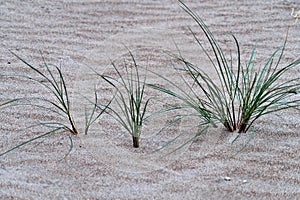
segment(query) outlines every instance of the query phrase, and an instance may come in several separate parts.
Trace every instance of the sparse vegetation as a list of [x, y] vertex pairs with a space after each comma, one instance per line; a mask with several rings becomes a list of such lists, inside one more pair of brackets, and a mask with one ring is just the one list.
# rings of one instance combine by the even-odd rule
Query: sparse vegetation
[[64, 77], [61, 70], [58, 66], [51, 64], [46, 63], [45, 59], [43, 57], [43, 64], [40, 68], [32, 65], [16, 54], [12, 52], [13, 56], [14, 55], [27, 66], [38, 75], [39, 78], [35, 78], [31, 76], [22, 74], [17, 76], [33, 81], [37, 83], [41, 86], [48, 90], [51, 95], [52, 99], [46, 98], [31, 98], [32, 101], [40, 101], [46, 104], [51, 105], [49, 107], [32, 102], [28, 104], [39, 108], [44, 109], [58, 116], [60, 116], [68, 121], [68, 124], [60, 122], [43, 123], [46, 125], [50, 124], [54, 125], [55, 124], [62, 128], [67, 130], [74, 135], [76, 135], [79, 133], [72, 115], [72, 110], [70, 105], [70, 101], [67, 86]]
[[133, 147], [138, 148], [140, 145], [140, 137], [142, 130], [143, 124], [145, 120], [145, 115], [147, 111], [147, 107], [150, 99], [144, 99], [145, 91], [145, 87], [146, 75], [142, 78], [139, 71], [140, 66], [137, 63], [131, 51], [129, 51], [132, 63], [128, 64], [127, 62], [124, 62], [124, 66], [120, 66], [125, 69], [125, 74], [122, 74], [114, 62], [112, 62], [112, 66], [116, 73], [116, 77], [112, 77], [104, 74], [97, 73], [100, 77], [108, 83], [115, 89], [115, 93], [113, 97], [114, 104], [107, 106], [107, 113], [111, 115], [132, 137], [133, 143]]
[[[87, 134], [91, 125], [97, 121], [103, 113], [105, 113], [106, 110], [111, 103], [113, 99], [113, 98], [106, 104], [108, 105], [101, 105], [98, 101], [98, 97], [97, 92], [95, 89], [94, 96], [94, 102], [89, 101], [93, 106], [93, 107], [90, 113], [89, 112], [86, 108], [85, 111], [85, 134]], [[100, 112], [96, 112], [99, 111], [100, 109]]]
[[201, 124], [210, 124], [214, 126], [220, 123], [224, 125], [226, 129], [232, 132], [246, 132], [258, 118], [264, 115], [273, 113], [282, 109], [298, 107], [300, 102], [298, 94], [300, 90], [299, 77], [283, 80], [282, 77], [290, 70], [300, 64], [300, 59], [297, 59], [292, 62], [280, 67], [287, 40], [286, 36], [283, 46], [277, 49], [267, 60], [265, 65], [260, 69], [254, 66], [254, 62], [255, 46], [245, 67], [241, 63], [241, 56], [239, 43], [235, 36], [232, 36], [236, 46], [237, 52], [237, 66], [234, 68], [232, 57], [229, 60], [225, 57], [224, 52], [218, 43], [213, 34], [198, 15], [190, 9], [187, 5], [180, 1], [182, 8], [192, 17], [204, 34], [211, 49], [206, 49], [194, 31], [190, 29], [193, 36], [198, 45], [202, 49], [209, 60], [217, 76], [216, 81], [211, 74], [207, 74], [203, 69], [203, 66], [198, 66], [185, 59], [181, 54], [177, 55], [172, 54], [184, 67], [177, 70], [185, 73], [182, 77], [184, 87], [177, 85], [170, 79], [155, 72], [154, 73], [171, 84], [176, 89], [170, 89], [156, 85], [149, 85], [152, 87], [178, 99], [183, 103], [180, 106], [176, 105], [173, 109], [184, 108], [189, 108], [196, 111], [201, 120]]
[[[166, 111], [188, 108], [191, 112], [185, 116], [199, 116], [198, 131], [194, 137], [187, 141], [184, 145], [203, 133], [210, 126], [216, 126], [221, 123], [229, 132], [246, 133], [256, 120], [265, 115], [289, 108], [298, 108], [300, 101], [299, 95], [300, 91], [299, 77], [282, 78], [288, 72], [300, 64], [299, 58], [285, 65], [281, 64], [287, 41], [288, 33], [286, 36], [282, 46], [277, 49], [266, 59], [266, 63], [259, 69], [254, 62], [256, 47], [255, 45], [246, 64], [242, 65], [242, 57], [238, 40], [233, 34], [232, 36], [236, 50], [236, 61], [231, 54], [229, 60], [225, 54], [215, 37], [200, 17], [184, 3], [179, 0], [182, 8], [196, 23], [204, 35], [209, 48], [203, 42], [197, 34], [190, 27], [190, 32], [197, 44], [207, 57], [215, 73], [215, 77], [205, 72], [203, 66], [196, 65], [184, 58], [178, 48], [179, 54], [169, 53], [184, 67], [176, 68], [181, 74], [182, 85], [178, 84], [158, 72], [146, 69], [159, 77], [174, 88], [169, 88], [155, 84], [146, 84], [146, 75], [141, 76], [139, 67], [131, 51], [129, 52], [131, 63], [126, 62], [120, 67], [115, 63], [111, 63], [116, 76], [101, 74], [95, 71], [97, 75], [114, 89], [115, 93], [107, 105], [103, 105], [98, 102], [97, 92], [95, 90], [95, 102], [91, 102], [93, 106], [91, 112], [86, 111], [85, 128], [86, 135], [91, 125], [104, 113], [109, 113], [132, 137], [133, 147], [138, 148], [140, 144], [140, 137], [145, 119], [150, 98], [145, 98], [145, 85], [149, 86], [173, 97], [181, 102], [166, 109]], [[43, 109], [59, 118], [57, 121], [43, 122], [39, 124], [53, 129], [28, 140], [16, 146], [1, 154], [1, 156], [32, 141], [51, 135], [61, 130], [66, 130], [74, 136], [79, 133], [74, 120], [67, 86], [61, 68], [55, 65], [49, 64], [43, 59], [43, 66], [35, 67], [13, 52], [11, 53], [34, 72], [36, 76], [22, 74], [14, 75], [37, 83], [50, 93], [52, 98], [35, 97], [26, 99], [30, 103], [18, 103], [18, 105], [34, 106], [39, 109]], [[10, 104], [21, 99], [15, 99], [1, 103], [0, 107]], [[169, 141], [163, 148], [170, 145]], [[124, 74], [120, 69], [124, 68]]]
[[[65, 130], [69, 131], [73, 135], [77, 135], [79, 132], [76, 126], [73, 118], [71, 109], [69, 96], [66, 83], [60, 67], [55, 65], [49, 64], [43, 59], [44, 61], [43, 65], [39, 67], [35, 67], [13, 52], [10, 52], [15, 56], [34, 72], [37, 76], [37, 78], [29, 75], [23, 74], [13, 74], [7, 76], [14, 76], [23, 78], [37, 83], [48, 90], [52, 98], [33, 97], [25, 98], [20, 98], [9, 101], [0, 105], [5, 105], [12, 102], [18, 101], [14, 106], [32, 106], [38, 109], [42, 109], [48, 111], [46, 112], [52, 113], [59, 118], [61, 118], [56, 121], [46, 122], [41, 122], [37, 125], [45, 126], [45, 130], [50, 128], [50, 130], [43, 133], [17, 145], [0, 154], [0, 156], [4, 155], [29, 143], [42, 138], [48, 137], [56, 133], [61, 130]], [[69, 122], [65, 124], [63, 121]], [[72, 145], [72, 140], [70, 136], [71, 143]], [[22, 102], [26, 100], [26, 103]]]

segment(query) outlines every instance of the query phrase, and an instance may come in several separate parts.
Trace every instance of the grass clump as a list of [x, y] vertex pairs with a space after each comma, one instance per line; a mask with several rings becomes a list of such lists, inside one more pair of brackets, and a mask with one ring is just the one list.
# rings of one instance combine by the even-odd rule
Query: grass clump
[[146, 75], [142, 78], [139, 71], [139, 66], [136, 61], [131, 51], [129, 51], [130, 57], [132, 61], [130, 64], [124, 61], [125, 72], [124, 76], [113, 61], [112, 66], [116, 73], [116, 77], [109, 76], [104, 74], [100, 74], [96, 72], [99, 76], [114, 88], [115, 92], [111, 104], [106, 106], [107, 111], [106, 112], [112, 116], [132, 137], [133, 145], [134, 148], [138, 148], [140, 145], [140, 137], [142, 130], [143, 124], [146, 118], [145, 116], [150, 98], [146, 99], [144, 97], [145, 93], [146, 79]]
[[[49, 93], [49, 97], [46, 98], [42, 97], [38, 97], [18, 98], [18, 103], [14, 106], [32, 106], [46, 111], [53, 114], [58, 117], [60, 117], [62, 122], [59, 121], [41, 122], [37, 124], [45, 127], [51, 130], [30, 139], [0, 154], [0, 156], [4, 155], [29, 143], [39, 139], [48, 137], [62, 130], [66, 130], [73, 135], [77, 135], [79, 133], [72, 115], [72, 112], [68, 90], [64, 77], [62, 73], [61, 68], [55, 65], [46, 63], [45, 59], [43, 57], [43, 64], [39, 67], [35, 67], [13, 52], [10, 52], [15, 56], [35, 73], [36, 76], [32, 76], [24, 74], [14, 74], [8, 76], [14, 76], [24, 78], [30, 81], [36, 82], [39, 85], [45, 88]], [[0, 105], [5, 105], [8, 103], [16, 101], [15, 99]], [[72, 140], [70, 136], [69, 137], [71, 141], [71, 147], [72, 145]]]
[[300, 64], [300, 58], [280, 67], [287, 40], [287, 35], [282, 46], [272, 53], [262, 68], [258, 69], [254, 66], [255, 45], [246, 66], [241, 65], [241, 55], [239, 43], [236, 37], [232, 35], [237, 50], [236, 61], [236, 66], [234, 66], [232, 55], [229, 60], [225, 56], [224, 52], [212, 33], [200, 17], [181, 1], [179, 1], [184, 11], [188, 13], [197, 24], [202, 31], [209, 45], [209, 49], [205, 48], [196, 33], [190, 28], [191, 33], [196, 42], [203, 51], [209, 60], [215, 72], [217, 79], [207, 73], [200, 67], [190, 62], [183, 57], [179, 50], [179, 55], [172, 54], [183, 66], [179, 71], [184, 72], [183, 81], [185, 88], [180, 85], [176, 84], [171, 80], [157, 73], [157, 75], [172, 85], [176, 89], [172, 89], [152, 84], [150, 86], [160, 91], [179, 99], [182, 103], [180, 106], [176, 105], [173, 109], [186, 108], [193, 109], [202, 121], [201, 124], [209, 124], [215, 126], [221, 122], [228, 131], [237, 133], [247, 132], [254, 122], [263, 115], [270, 114], [283, 109], [298, 107], [300, 102], [299, 94], [300, 88], [299, 77], [287, 79], [282, 78], [286, 73]]
[[17, 75], [19, 76], [35, 82], [46, 89], [51, 95], [52, 99], [38, 97], [30, 99], [40, 101], [49, 105], [49, 107], [35, 103], [32, 103], [27, 104], [38, 107], [62, 117], [64, 119], [69, 123], [54, 122], [50, 123], [44, 123], [47, 124], [55, 124], [75, 135], [79, 133], [74, 120], [72, 114], [70, 103], [69, 95], [66, 83], [60, 67], [55, 65], [46, 63], [45, 59], [43, 57], [43, 65], [40, 66], [40, 68], [32, 65], [16, 54], [12, 52], [13, 55], [15, 56], [34, 72], [38, 78], [32, 76], [24, 75]]

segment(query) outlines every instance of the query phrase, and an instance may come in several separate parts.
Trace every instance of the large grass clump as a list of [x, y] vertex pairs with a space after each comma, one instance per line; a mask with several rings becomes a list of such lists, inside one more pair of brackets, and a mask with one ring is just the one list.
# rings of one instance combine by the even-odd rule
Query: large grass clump
[[206, 66], [198, 66], [185, 59], [179, 51], [179, 55], [172, 54], [183, 66], [178, 72], [184, 72], [182, 85], [175, 84], [172, 80], [155, 72], [153, 72], [173, 86], [173, 89], [153, 84], [149, 85], [158, 90], [174, 97], [182, 102], [181, 105], [175, 105], [173, 109], [186, 108], [192, 109], [201, 120], [201, 124], [209, 124], [215, 126], [221, 122], [228, 131], [237, 133], [247, 132], [256, 120], [262, 116], [281, 110], [288, 108], [295, 108], [299, 106], [300, 100], [299, 96], [300, 88], [299, 77], [292, 78], [282, 77], [288, 72], [300, 64], [300, 59], [297, 59], [292, 62], [285, 64], [281, 64], [287, 40], [287, 35], [282, 46], [273, 52], [267, 59], [265, 64], [261, 67], [254, 66], [255, 46], [246, 65], [241, 65], [241, 54], [239, 42], [235, 36], [232, 36], [236, 47], [236, 65], [234, 66], [233, 58], [227, 59], [224, 54], [224, 52], [213, 34], [199, 16], [188, 7], [187, 5], [180, 1], [182, 7], [192, 18], [195, 21], [207, 40], [210, 48], [206, 48], [195, 32], [190, 28], [191, 33], [194, 39], [209, 60], [212, 67], [216, 75], [215, 77], [205, 72]]

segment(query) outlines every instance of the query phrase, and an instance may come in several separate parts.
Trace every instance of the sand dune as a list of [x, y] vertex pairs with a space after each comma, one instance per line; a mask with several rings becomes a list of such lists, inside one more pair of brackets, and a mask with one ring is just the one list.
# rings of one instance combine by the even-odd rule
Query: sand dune
[[[154, 134], [168, 119], [167, 115], [149, 121], [145, 126], [140, 149], [132, 149], [130, 136], [110, 117], [102, 117], [91, 129], [87, 135], [82, 134], [84, 128], [84, 112], [90, 105], [84, 98], [92, 98], [95, 85], [102, 91], [100, 98], [104, 101], [110, 98], [109, 90], [89, 68], [108, 73], [111, 59], [122, 64], [122, 57], [128, 53], [126, 48], [131, 49], [138, 63], [179, 81], [179, 77], [172, 70], [172, 59], [164, 54], [165, 50], [176, 52], [175, 42], [187, 58], [210, 70], [208, 61], [195, 44], [188, 30], [188, 26], [200, 34], [196, 25], [180, 7], [177, 1], [173, 0], [158, 1], [154, 0], [131, 1], [127, 0], [87, 1], [18, 1], [14, 0], [0, 2], [0, 62], [1, 74], [33, 73], [9, 52], [9, 49], [33, 64], [43, 64], [41, 53], [48, 62], [61, 65], [70, 90], [75, 119], [80, 130], [81, 134], [72, 137], [74, 145], [70, 154], [63, 159], [69, 148], [68, 132], [59, 132], [41, 143], [35, 142], [8, 154], [0, 158], [0, 199], [7, 199], [300, 199], [300, 137], [299, 126], [300, 122], [299, 111], [286, 110], [274, 115], [261, 118], [255, 125], [254, 137], [245, 149], [238, 153], [252, 133], [244, 134], [233, 144], [229, 144], [230, 134], [220, 127], [210, 129], [191, 144], [168, 156], [162, 156], [175, 147], [156, 153], [150, 153], [177, 133], [186, 132], [189, 138], [197, 121], [183, 121], [164, 133], [160, 138]], [[191, 0], [186, 3], [200, 15], [229, 54], [233, 45], [230, 33], [234, 34], [240, 42], [243, 64], [248, 60], [254, 44], [257, 42], [256, 65], [260, 68], [272, 52], [282, 44], [289, 26], [289, 37], [284, 62], [299, 58], [300, 46], [300, 24], [290, 15], [293, 7], [297, 10], [300, 5], [296, 0], [292, 1], [233, 1], [201, 1]], [[0, 152], [45, 131], [43, 127], [26, 128], [41, 121], [60, 120], [49, 113], [29, 107], [3, 107], [0, 116]], [[34, 83], [15, 77], [0, 77], [0, 100], [30, 96], [40, 96], [47, 97], [49, 93]], [[299, 66], [288, 74], [289, 76], [299, 77]], [[164, 104], [151, 103], [150, 110], [154, 111]], [[156, 83], [161, 80], [150, 74], [148, 80]], [[147, 95], [158, 95], [153, 91], [148, 91]], [[178, 144], [186, 138], [181, 138]]]

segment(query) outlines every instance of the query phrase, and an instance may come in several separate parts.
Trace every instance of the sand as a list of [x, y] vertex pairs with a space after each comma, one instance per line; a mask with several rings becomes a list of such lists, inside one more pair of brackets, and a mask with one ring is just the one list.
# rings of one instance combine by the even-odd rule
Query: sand
[[[235, 143], [230, 144], [229, 140], [232, 134], [224, 130], [222, 126], [211, 128], [193, 142], [172, 154], [166, 155], [195, 133], [196, 118], [181, 121], [163, 132], [159, 137], [154, 134], [170, 119], [171, 114], [163, 114], [148, 121], [145, 125], [141, 139], [141, 149], [132, 149], [131, 136], [109, 116], [103, 116], [92, 126], [87, 135], [83, 134], [85, 110], [91, 110], [91, 105], [85, 98], [92, 99], [94, 88], [98, 89], [100, 101], [105, 102], [112, 96], [109, 87], [95, 75], [91, 68], [101, 73], [112, 73], [110, 63], [112, 59], [121, 67], [125, 56], [129, 54], [127, 48], [131, 50], [139, 64], [179, 82], [182, 81], [172, 66], [173, 60], [163, 52], [168, 51], [177, 53], [175, 42], [185, 57], [203, 67], [208, 73], [212, 73], [211, 66], [194, 42], [188, 29], [189, 25], [200, 36], [201, 32], [175, 0], [158, 1], [154, 0], [131, 1], [127, 0], [89, 1], [19, 1], [13, 0], [0, 2], [0, 62], [1, 74], [21, 74], [35, 75], [28, 68], [11, 54], [9, 50], [13, 51], [30, 63], [38, 65], [43, 63], [42, 55], [47, 62], [61, 66], [69, 89], [75, 120], [81, 133], [71, 137], [73, 146], [69, 155], [65, 157], [70, 147], [69, 132], [62, 131], [44, 140], [36, 141], [1, 157], [0, 162], [0, 199], [7, 199], [300, 199], [300, 151], [299, 111], [285, 110], [276, 114], [264, 116], [255, 123], [254, 131], [242, 134]], [[227, 53], [235, 51], [230, 33], [234, 34], [240, 42], [243, 64], [248, 60], [254, 44], [257, 42], [256, 67], [262, 67], [266, 59], [283, 41], [289, 25], [289, 37], [283, 64], [299, 57], [300, 47], [300, 24], [290, 15], [292, 8], [299, 9], [298, 1], [244, 1], [201, 1], [191, 0], [186, 3], [203, 18]], [[39, 126], [29, 127], [43, 121], [65, 121], [56, 115], [30, 106], [1, 107], [0, 122], [0, 153], [49, 129]], [[15, 77], [0, 76], [0, 101], [18, 97], [49, 97], [49, 91], [30, 81]], [[160, 94], [152, 90], [146, 90], [146, 97], [160, 97], [161, 101], [152, 100], [148, 112], [158, 110], [168, 102], [175, 103], [174, 99]], [[185, 134], [177, 142], [161, 151], [153, 153], [153, 151], [181, 132]], [[166, 84], [160, 79], [152, 74], [148, 74], [148, 82]], [[285, 76], [299, 77], [299, 66]]]

